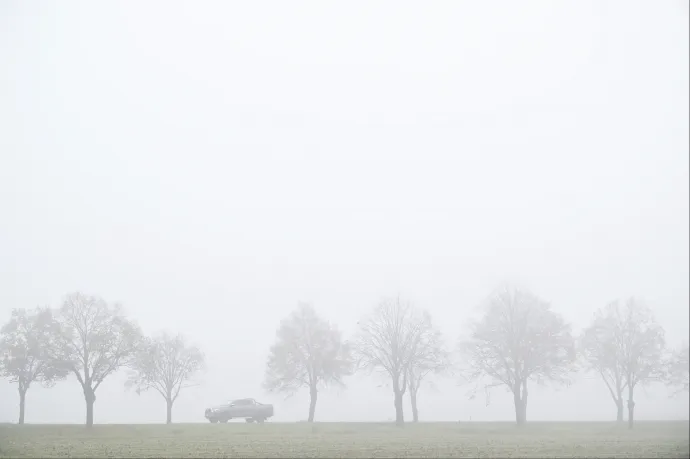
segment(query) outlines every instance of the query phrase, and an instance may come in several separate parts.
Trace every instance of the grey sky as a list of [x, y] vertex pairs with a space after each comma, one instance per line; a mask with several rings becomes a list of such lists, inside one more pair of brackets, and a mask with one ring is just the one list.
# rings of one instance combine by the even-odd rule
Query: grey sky
[[[596, 309], [614, 298], [635, 295], [651, 304], [673, 347], [688, 339], [689, 295], [688, 5], [682, 1], [372, 2], [3, 2], [0, 7], [0, 316], [4, 322], [13, 307], [59, 306], [64, 294], [78, 289], [120, 302], [148, 333], [164, 329], [183, 332], [207, 352], [209, 372], [175, 404], [174, 421], [202, 421], [204, 407], [232, 397], [253, 397], [276, 404], [276, 420], [306, 419], [306, 393], [287, 401], [261, 391], [265, 361], [278, 321], [304, 300], [350, 335], [358, 319], [383, 297], [398, 294], [431, 311], [452, 345], [477, 305], [501, 281], [523, 282], [581, 329]], [[530, 391], [529, 419], [613, 419], [616, 410], [601, 380], [583, 374], [572, 389]], [[375, 379], [357, 376], [345, 392], [327, 392], [318, 401], [317, 420], [384, 420], [393, 416], [392, 394]], [[513, 419], [512, 399], [498, 389], [487, 408], [483, 398], [468, 402], [464, 388], [446, 380], [420, 396], [421, 419]], [[122, 389], [122, 375], [106, 380], [96, 395], [95, 422], [162, 422], [166, 405], [155, 393], [140, 396]], [[27, 422], [84, 422], [84, 401], [78, 383], [70, 379], [49, 390], [31, 388], [27, 400]], [[669, 401], [665, 389], [652, 387], [638, 395], [639, 419], [687, 418], [687, 397]], [[18, 399], [15, 387], [0, 380], [0, 422], [15, 420]]]

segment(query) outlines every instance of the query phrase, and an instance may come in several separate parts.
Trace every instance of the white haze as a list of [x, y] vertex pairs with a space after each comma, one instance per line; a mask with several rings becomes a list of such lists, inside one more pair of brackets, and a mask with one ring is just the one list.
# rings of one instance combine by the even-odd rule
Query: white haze
[[[501, 281], [522, 283], [547, 300], [580, 331], [595, 309], [612, 300], [633, 295], [650, 304], [674, 348], [688, 339], [689, 271], [688, 1], [570, 1], [136, 2], [61, 2], [5, 1], [0, 4], [0, 313], [3, 323], [13, 307], [59, 306], [65, 294], [77, 290], [120, 302], [146, 332], [181, 331], [206, 352], [209, 370], [174, 404], [174, 422], [203, 422], [204, 408], [230, 398], [249, 397], [276, 404], [275, 421], [305, 420], [309, 406], [306, 392], [288, 400], [261, 390], [267, 353], [279, 321], [303, 300], [351, 336], [358, 320], [382, 298], [398, 294], [431, 312], [452, 346], [485, 296]], [[531, 388], [528, 420], [614, 420], [615, 408], [602, 381], [594, 375], [580, 374], [572, 388]], [[358, 376], [348, 379], [348, 389], [322, 392], [315, 417], [322, 421], [387, 420], [393, 417], [393, 394], [382, 378]], [[512, 397], [498, 388], [487, 407], [483, 394], [471, 402], [453, 379], [446, 379], [420, 394], [421, 420], [514, 420]], [[125, 392], [121, 372], [99, 387], [95, 409], [96, 423], [164, 422], [165, 404], [158, 394]], [[83, 423], [85, 410], [80, 386], [72, 377], [50, 389], [33, 386], [27, 394], [27, 422]], [[688, 395], [672, 400], [664, 387], [652, 386], [636, 395], [638, 419], [687, 419]], [[0, 383], [0, 421], [17, 421], [17, 387], [3, 379]]]

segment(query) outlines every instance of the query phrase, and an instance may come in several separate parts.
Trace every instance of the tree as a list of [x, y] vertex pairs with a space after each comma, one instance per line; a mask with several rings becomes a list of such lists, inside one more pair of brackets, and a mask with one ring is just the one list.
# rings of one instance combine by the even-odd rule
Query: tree
[[470, 324], [470, 337], [459, 345], [468, 365], [464, 376], [469, 380], [480, 381], [485, 378], [490, 379], [483, 388], [488, 392], [491, 387], [504, 386], [513, 394], [517, 425], [523, 425], [527, 420], [528, 382], [542, 384], [549, 381], [557, 383], [569, 383], [568, 376], [575, 359], [574, 341], [571, 334], [571, 328], [560, 315], [551, 310], [550, 305], [527, 290], [505, 286], [496, 291], [484, 306], [484, 313], [480, 320]]
[[663, 374], [664, 330], [655, 321], [650, 309], [631, 297], [622, 308], [618, 300], [597, 311], [592, 323], [584, 332], [582, 339], [582, 351], [589, 368], [600, 374], [608, 389], [617, 407], [617, 422], [623, 422], [624, 401], [623, 394], [627, 387], [628, 393], [628, 414], [629, 426], [632, 427], [634, 420], [634, 404], [633, 393], [636, 385], [660, 380]]
[[86, 425], [90, 427], [93, 423], [93, 409], [97, 389], [108, 376], [129, 363], [130, 359], [134, 356], [141, 339], [140, 329], [134, 323], [125, 317], [120, 305], [109, 305], [102, 298], [77, 292], [68, 294], [56, 317], [59, 327], [53, 357], [60, 367], [75, 375], [82, 388], [86, 404]]
[[126, 387], [135, 387], [137, 394], [154, 388], [165, 400], [167, 408], [166, 423], [170, 424], [172, 420], [172, 407], [182, 389], [193, 386], [191, 380], [195, 374], [203, 369], [205, 360], [204, 355], [199, 348], [187, 344], [185, 338], [181, 335], [172, 336], [165, 332], [154, 338], [144, 338], [130, 365], [132, 370], [126, 383]]
[[[360, 322], [355, 347], [358, 367], [370, 371], [378, 370], [382, 372], [391, 378], [396, 416], [396, 425], [404, 425], [403, 397], [408, 387], [412, 364], [428, 343], [424, 341], [436, 335], [432, 331], [430, 316], [427, 312], [420, 312], [406, 302], [402, 302], [399, 297], [382, 301], [374, 310], [373, 314]], [[422, 363], [411, 372], [417, 375], [424, 371]]]
[[674, 393], [674, 396], [684, 391], [687, 392], [689, 389], [689, 351], [687, 344], [680, 349], [674, 352], [667, 363], [666, 380], [666, 384], [677, 389]]
[[23, 424], [25, 417], [25, 405], [26, 393], [33, 382], [40, 382], [44, 387], [49, 387], [66, 376], [66, 372], [55, 366], [48, 355], [48, 351], [53, 344], [52, 340], [55, 324], [50, 308], [37, 308], [31, 312], [23, 309], [13, 309], [9, 322], [0, 329], [0, 375], [7, 378], [12, 382], [18, 384], [19, 398], [19, 424]]
[[408, 373], [407, 378], [412, 412], [413, 422], [418, 422], [419, 416], [417, 405], [418, 393], [423, 381], [431, 374], [440, 374], [450, 369], [449, 355], [444, 347], [441, 333], [432, 326], [430, 314], [426, 313], [423, 316], [424, 323], [419, 332], [419, 339], [415, 341], [416, 345], [412, 351], [412, 356], [407, 369]]
[[663, 328], [656, 322], [650, 309], [634, 298], [629, 298], [622, 307], [619, 301], [614, 301], [596, 313], [592, 325], [585, 331], [584, 350], [589, 365], [601, 374], [613, 397], [618, 409], [618, 421], [622, 420], [622, 393], [627, 387], [628, 425], [632, 429], [634, 421], [634, 389], [638, 384], [645, 385], [652, 382], [662, 380], [664, 375], [664, 364], [665, 334]]
[[337, 328], [319, 317], [311, 306], [301, 303], [297, 309], [282, 321], [276, 333], [276, 342], [270, 347], [264, 385], [269, 392], [284, 392], [290, 396], [303, 387], [309, 388], [310, 402], [308, 421], [313, 423], [319, 388], [333, 384], [344, 387], [343, 378], [352, 374], [352, 361], [349, 345], [343, 342], [340, 333]]
[[624, 391], [627, 385], [626, 370], [625, 372], [623, 332], [617, 313], [617, 309], [610, 304], [606, 309], [597, 311], [591, 325], [585, 329], [580, 341], [580, 348], [588, 369], [599, 374], [606, 385], [617, 409], [616, 421], [622, 424], [624, 413]]

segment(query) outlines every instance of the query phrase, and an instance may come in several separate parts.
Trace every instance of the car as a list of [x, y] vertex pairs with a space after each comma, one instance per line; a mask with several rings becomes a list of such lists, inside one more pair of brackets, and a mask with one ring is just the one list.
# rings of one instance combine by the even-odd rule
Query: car
[[205, 409], [205, 417], [212, 423], [216, 423], [220, 422], [225, 423], [232, 419], [240, 418], [244, 418], [246, 422], [250, 423], [255, 422], [262, 423], [267, 419], [274, 415], [274, 409], [272, 404], [264, 404], [259, 402], [252, 398], [247, 398], [243, 399], [237, 399], [215, 407]]

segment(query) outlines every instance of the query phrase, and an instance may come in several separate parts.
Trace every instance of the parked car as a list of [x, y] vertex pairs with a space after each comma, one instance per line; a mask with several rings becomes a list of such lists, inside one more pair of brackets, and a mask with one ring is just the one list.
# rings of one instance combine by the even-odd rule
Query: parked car
[[224, 423], [235, 418], [244, 418], [246, 422], [257, 422], [262, 423], [267, 419], [273, 416], [274, 409], [272, 404], [263, 404], [251, 398], [239, 399], [214, 407], [205, 409], [205, 417], [212, 423], [222, 422]]

